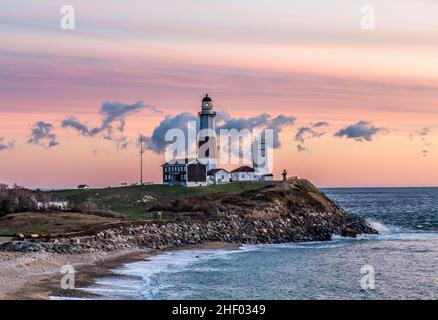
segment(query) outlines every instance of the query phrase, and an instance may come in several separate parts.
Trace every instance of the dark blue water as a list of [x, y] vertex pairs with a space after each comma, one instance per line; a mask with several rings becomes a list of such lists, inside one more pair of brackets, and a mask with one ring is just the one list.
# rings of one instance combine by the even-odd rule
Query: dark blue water
[[[337, 201], [345, 208], [368, 219], [382, 234], [375, 236], [364, 236], [357, 239], [334, 237], [334, 241], [292, 244], [246, 246], [233, 250], [191, 250], [172, 252], [153, 257], [149, 260], [128, 264], [117, 270], [117, 273], [134, 277], [99, 279], [93, 287], [86, 289], [111, 299], [434, 299], [438, 298], [438, 188], [393, 188], [383, 189], [330, 189], [324, 190], [328, 196]], [[375, 282], [373, 288], [362, 288], [361, 281], [365, 274], [360, 271], [365, 266], [372, 268]]]
[[438, 230], [438, 188], [355, 188], [351, 189], [345, 188], [339, 189], [323, 189], [327, 196], [336, 201], [349, 212], [355, 213], [363, 217], [372, 219], [380, 222], [388, 226], [400, 227], [411, 230]]

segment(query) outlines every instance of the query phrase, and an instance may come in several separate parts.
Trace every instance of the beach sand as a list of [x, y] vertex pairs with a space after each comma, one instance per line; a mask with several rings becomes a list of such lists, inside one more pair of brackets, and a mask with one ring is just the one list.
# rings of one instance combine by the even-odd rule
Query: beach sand
[[[69, 254], [37, 253], [20, 253], [0, 252], [0, 299], [18, 300], [25, 299], [48, 299], [52, 296], [56, 296], [72, 298], [98, 298], [98, 296], [79, 290], [62, 290], [60, 283], [63, 276], [60, 269], [65, 265], [72, 265], [75, 270], [75, 288], [83, 288], [92, 285], [96, 278], [114, 276], [113, 270], [127, 263], [144, 260], [153, 255], [163, 253], [163, 251], [147, 249], [143, 250], [136, 249], [134, 250], [118, 250], [114, 251], [73, 255]], [[163, 250], [165, 251], [199, 249], [222, 249], [226, 248], [233, 249], [239, 247], [239, 244], [233, 243], [212, 242], [207, 244], [193, 245]]]

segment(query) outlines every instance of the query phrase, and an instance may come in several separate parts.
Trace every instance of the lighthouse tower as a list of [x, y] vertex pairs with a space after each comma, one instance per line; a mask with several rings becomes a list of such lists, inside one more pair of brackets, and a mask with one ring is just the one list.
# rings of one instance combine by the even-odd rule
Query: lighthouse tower
[[198, 157], [200, 162], [207, 165], [207, 170], [215, 169], [217, 160], [216, 157], [216, 140], [217, 140], [215, 128], [215, 121], [216, 113], [212, 110], [213, 108], [212, 99], [206, 94], [202, 101], [202, 110], [198, 113], [200, 120], [200, 128], [198, 146]]
[[261, 176], [271, 173], [269, 168], [268, 153], [266, 139], [266, 134], [262, 131], [254, 140], [252, 146], [252, 152], [253, 166], [256, 175]]

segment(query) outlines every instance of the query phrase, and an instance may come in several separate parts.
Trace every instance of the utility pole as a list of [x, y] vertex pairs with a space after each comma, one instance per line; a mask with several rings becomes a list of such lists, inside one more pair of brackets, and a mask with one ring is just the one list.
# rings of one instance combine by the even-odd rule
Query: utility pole
[[140, 185], [143, 185], [143, 155], [144, 151], [143, 146], [143, 135], [141, 135], [140, 138], [140, 170]]

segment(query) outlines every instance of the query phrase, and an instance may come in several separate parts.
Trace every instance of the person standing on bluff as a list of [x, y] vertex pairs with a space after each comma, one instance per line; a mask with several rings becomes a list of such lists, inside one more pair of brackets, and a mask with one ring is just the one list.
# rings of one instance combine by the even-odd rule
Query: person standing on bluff
[[286, 181], [287, 179], [287, 172], [285, 168], [282, 174], [283, 178], [283, 181]]

